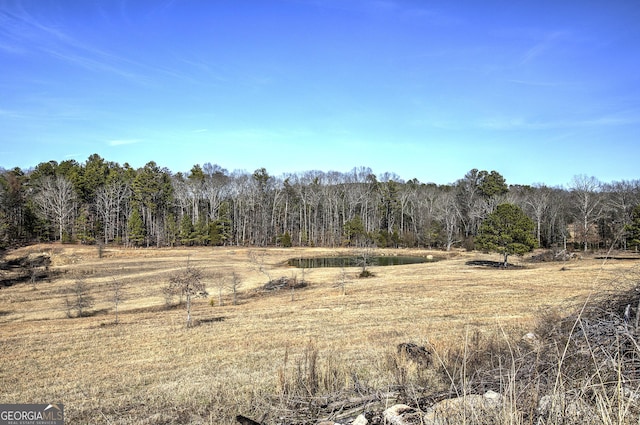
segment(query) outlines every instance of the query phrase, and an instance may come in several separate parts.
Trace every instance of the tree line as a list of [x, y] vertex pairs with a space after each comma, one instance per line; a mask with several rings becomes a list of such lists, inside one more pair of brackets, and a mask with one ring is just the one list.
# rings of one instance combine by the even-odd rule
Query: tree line
[[640, 180], [605, 183], [586, 175], [575, 176], [567, 187], [508, 185], [500, 172], [472, 169], [454, 183], [443, 185], [419, 182], [416, 178], [405, 182], [393, 173], [374, 174], [368, 167], [357, 167], [348, 172], [310, 171], [273, 176], [263, 167], [252, 172], [227, 170], [215, 164], [194, 165], [188, 173], [174, 173], [152, 161], [137, 169], [106, 160], [94, 153], [82, 164], [74, 160], [42, 162], [30, 170], [0, 169], [0, 248], [41, 241], [136, 246], [248, 245], [255, 246], [354, 246], [451, 248], [458, 247], [472, 249], [484, 220], [503, 203], [518, 205], [534, 223], [534, 235], [539, 247], [584, 250], [604, 248], [635, 249], [640, 245]]

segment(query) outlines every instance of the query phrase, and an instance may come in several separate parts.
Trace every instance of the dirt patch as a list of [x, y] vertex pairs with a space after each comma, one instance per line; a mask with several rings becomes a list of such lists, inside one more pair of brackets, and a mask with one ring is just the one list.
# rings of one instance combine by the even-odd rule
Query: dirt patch
[[213, 323], [222, 322], [227, 318], [223, 316], [206, 318], [203, 319], [195, 320], [195, 325]]
[[473, 260], [471, 261], [467, 261], [465, 264], [469, 266], [484, 267], [488, 268], [511, 269], [522, 269], [525, 267], [509, 263], [506, 265], [502, 262], [486, 260]]

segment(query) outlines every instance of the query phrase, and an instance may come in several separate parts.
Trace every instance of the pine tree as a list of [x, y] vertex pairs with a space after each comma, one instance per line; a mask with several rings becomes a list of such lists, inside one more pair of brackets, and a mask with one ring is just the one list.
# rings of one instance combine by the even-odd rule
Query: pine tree
[[197, 244], [204, 246], [209, 245], [211, 239], [209, 233], [209, 226], [204, 216], [200, 216], [194, 228], [194, 238]]
[[497, 206], [496, 210], [487, 217], [480, 227], [479, 231], [479, 235], [475, 242], [477, 248], [484, 250], [500, 253], [504, 255], [504, 266], [506, 267], [508, 263], [508, 256], [513, 254], [522, 256], [536, 247], [536, 240], [534, 236], [534, 230], [535, 226], [532, 220], [517, 205], [505, 203]]
[[174, 214], [170, 213], [167, 217], [165, 225], [166, 227], [166, 241], [171, 247], [175, 246], [178, 239], [179, 232], [179, 228]]
[[364, 225], [360, 216], [356, 215], [352, 219], [347, 221], [344, 225], [344, 236], [346, 241], [348, 245], [352, 246], [353, 245], [357, 246], [361, 244], [359, 243], [366, 238], [366, 234], [365, 230]]
[[181, 220], [180, 227], [180, 240], [181, 244], [189, 246], [192, 245], [193, 239], [193, 227], [190, 216], [188, 214], [184, 214]]
[[145, 227], [141, 217], [140, 213], [137, 208], [134, 208], [131, 213], [127, 224], [128, 235], [129, 243], [135, 246], [139, 246], [144, 242], [145, 238]]

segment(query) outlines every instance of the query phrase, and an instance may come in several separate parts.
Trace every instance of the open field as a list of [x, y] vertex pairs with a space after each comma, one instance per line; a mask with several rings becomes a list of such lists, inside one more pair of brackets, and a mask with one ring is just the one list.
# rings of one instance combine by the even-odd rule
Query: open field
[[[101, 259], [96, 247], [37, 245], [8, 253], [8, 257], [47, 252], [52, 258], [51, 270], [61, 273], [49, 282], [25, 283], [0, 288], [0, 403], [64, 403], [67, 423], [123, 424], [234, 423], [234, 414], [264, 415], [273, 422], [278, 413], [268, 410], [284, 393], [309, 347], [317, 351], [322, 367], [345, 371], [325, 387], [365, 386], [382, 389], [393, 386], [397, 381], [386, 361], [399, 343], [412, 342], [442, 350], [462, 344], [469, 332], [496, 333], [518, 336], [531, 330], [540, 312], [576, 306], [594, 292], [609, 288], [624, 275], [636, 272], [638, 262], [587, 258], [568, 262], [530, 263], [523, 259], [509, 259], [523, 267], [505, 270], [467, 265], [470, 260], [499, 260], [499, 256], [477, 253], [379, 250], [386, 255], [409, 254], [442, 256], [442, 262], [372, 268], [374, 278], [357, 279], [358, 268], [347, 268], [346, 296], [339, 285], [342, 270], [331, 268], [304, 270], [307, 288], [269, 292], [259, 290], [269, 278], [302, 276], [302, 270], [284, 265], [288, 258], [338, 254], [346, 250], [316, 249], [259, 249], [237, 248], [145, 249], [106, 248]], [[193, 316], [197, 326], [185, 328], [185, 308], [166, 309], [162, 291], [171, 273], [185, 267], [187, 262], [203, 270], [210, 297], [194, 301]], [[70, 319], [65, 315], [65, 294], [80, 277], [88, 284], [95, 303], [92, 316]], [[233, 305], [230, 291], [225, 287], [222, 306], [218, 306], [218, 275], [229, 275], [234, 271], [240, 278], [238, 305]], [[113, 278], [125, 284], [118, 325], [114, 325]], [[249, 253], [257, 254], [266, 273], [261, 273]]]

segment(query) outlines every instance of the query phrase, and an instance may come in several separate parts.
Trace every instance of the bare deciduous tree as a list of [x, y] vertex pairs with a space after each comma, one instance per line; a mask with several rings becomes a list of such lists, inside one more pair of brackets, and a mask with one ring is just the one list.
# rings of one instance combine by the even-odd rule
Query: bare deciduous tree
[[359, 277], [364, 278], [374, 276], [368, 269], [368, 267], [371, 263], [371, 259], [374, 255], [374, 250], [372, 245], [365, 245], [358, 249], [357, 260], [357, 265], [361, 268], [361, 272], [359, 273]]
[[96, 192], [96, 210], [102, 220], [105, 244], [119, 236], [119, 231], [123, 227], [118, 223], [127, 216], [127, 205], [131, 196], [131, 188], [127, 183], [120, 181], [115, 181], [99, 188]]
[[[223, 306], [223, 292], [226, 287], [226, 280], [224, 276], [218, 272], [214, 272], [211, 277], [214, 283], [218, 293], [218, 306]], [[215, 304], [212, 298], [209, 305], [213, 306]]]
[[36, 262], [32, 259], [28, 262], [28, 266], [29, 276], [33, 291], [34, 290], [36, 290], [37, 281], [38, 273], [38, 268]]
[[603, 185], [603, 190], [606, 194], [606, 201], [610, 224], [615, 237], [619, 237], [623, 249], [627, 250], [627, 237], [621, 237], [626, 231], [627, 226], [631, 223], [634, 209], [640, 202], [640, 181], [636, 180], [632, 181], [623, 180]]
[[338, 276], [338, 285], [341, 289], [342, 291], [342, 295], [346, 295], [346, 288], [348, 280], [348, 276], [345, 268], [343, 266]]
[[94, 303], [94, 298], [89, 293], [89, 288], [85, 280], [81, 278], [78, 278], [69, 290], [65, 300], [66, 315], [70, 318], [75, 317], [83, 317], [87, 315], [89, 309], [93, 307]]
[[603, 209], [600, 193], [601, 183], [594, 177], [588, 177], [585, 175], [574, 176], [570, 189], [574, 199], [575, 217], [578, 225], [577, 228], [585, 253], [588, 249], [588, 245], [591, 228], [601, 216]]
[[115, 324], [119, 324], [119, 305], [125, 298], [123, 293], [124, 285], [122, 281], [114, 278], [112, 278], [111, 288], [115, 311]]
[[229, 283], [229, 287], [232, 293], [233, 297], [233, 302], [232, 300], [233, 305], [237, 305], [237, 296], [238, 288], [239, 288], [241, 284], [241, 280], [238, 274], [234, 271], [233, 271], [230, 277]]
[[445, 237], [445, 246], [447, 251], [450, 251], [453, 245], [459, 241], [457, 238], [459, 235], [459, 225], [461, 221], [461, 215], [458, 204], [456, 201], [455, 194], [451, 191], [443, 193], [437, 200], [436, 213], [439, 220], [442, 223]]
[[268, 283], [272, 281], [272, 278], [265, 264], [265, 257], [266, 251], [264, 250], [257, 252], [251, 249], [248, 254], [250, 262], [255, 270], [260, 273], [265, 275], [268, 279]]
[[552, 197], [552, 190], [546, 186], [542, 185], [535, 186], [527, 194], [525, 198], [525, 205], [533, 217], [536, 227], [536, 235], [538, 246], [542, 246], [542, 238], [541, 231], [543, 219], [549, 208]]
[[44, 177], [40, 184], [35, 200], [44, 216], [51, 220], [56, 226], [58, 230], [58, 237], [61, 241], [65, 232], [72, 221], [75, 210], [75, 204], [76, 198], [73, 186], [70, 180], [62, 176], [56, 176], [52, 177]]
[[188, 327], [192, 326], [191, 309], [191, 302], [192, 298], [207, 296], [206, 287], [203, 281], [203, 272], [198, 268], [192, 265], [191, 265], [188, 260], [186, 268], [177, 272], [170, 276], [167, 292], [178, 294], [185, 297], [187, 314], [186, 325]]

